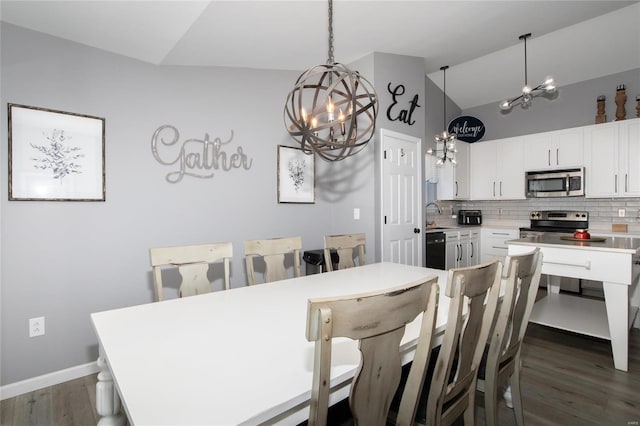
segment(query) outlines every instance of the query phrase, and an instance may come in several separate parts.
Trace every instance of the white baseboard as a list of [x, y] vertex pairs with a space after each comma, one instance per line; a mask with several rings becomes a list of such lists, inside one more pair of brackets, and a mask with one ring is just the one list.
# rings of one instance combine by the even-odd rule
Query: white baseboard
[[57, 371], [6, 385], [0, 387], [0, 400], [4, 400], [10, 398], [50, 386], [56, 385], [64, 382], [86, 376], [92, 374], [98, 373], [99, 369], [96, 361], [82, 365], [80, 365]]

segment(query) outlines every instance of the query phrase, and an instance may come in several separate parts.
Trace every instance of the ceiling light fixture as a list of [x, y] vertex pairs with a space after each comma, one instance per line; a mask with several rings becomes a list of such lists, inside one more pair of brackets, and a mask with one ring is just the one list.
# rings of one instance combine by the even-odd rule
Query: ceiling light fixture
[[374, 135], [378, 106], [378, 97], [372, 84], [358, 73], [334, 61], [333, 32], [333, 0], [328, 0], [329, 40], [328, 59], [326, 64], [314, 66], [300, 75], [294, 87], [288, 95], [284, 112], [285, 125], [291, 137], [300, 144], [305, 153], [310, 154], [315, 153], [327, 161], [338, 161], [360, 152]]
[[447, 129], [446, 100], [446, 71], [449, 67], [448, 65], [440, 68], [443, 72], [443, 125], [444, 129], [442, 133], [434, 135], [435, 149], [431, 148], [427, 150], [427, 153], [436, 157], [437, 158], [436, 165], [441, 167], [448, 161], [450, 161], [454, 167], [458, 164], [455, 158], [455, 154], [457, 151], [455, 146], [457, 135], [452, 133], [449, 133]]
[[516, 104], [520, 103], [523, 108], [528, 108], [530, 105], [533, 97], [543, 94], [553, 94], [556, 90], [556, 86], [553, 77], [547, 76], [543, 82], [534, 88], [532, 88], [528, 85], [527, 74], [527, 57], [526, 44], [527, 38], [531, 37], [531, 33], [527, 33], [519, 36], [519, 40], [524, 40], [524, 68], [525, 84], [522, 90], [522, 94], [510, 100], [505, 100], [500, 103], [500, 109], [504, 111], [508, 111]]

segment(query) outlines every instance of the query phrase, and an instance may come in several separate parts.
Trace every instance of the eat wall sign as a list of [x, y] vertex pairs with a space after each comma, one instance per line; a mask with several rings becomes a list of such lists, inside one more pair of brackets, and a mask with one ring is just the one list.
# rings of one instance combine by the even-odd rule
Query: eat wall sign
[[399, 121], [411, 125], [415, 124], [415, 120], [412, 117], [416, 108], [421, 106], [418, 103], [418, 94], [415, 94], [409, 101], [407, 97], [404, 97], [406, 89], [404, 85], [400, 84], [393, 86], [391, 82], [387, 86], [388, 91], [391, 95], [392, 101], [386, 112], [387, 118], [391, 121]]

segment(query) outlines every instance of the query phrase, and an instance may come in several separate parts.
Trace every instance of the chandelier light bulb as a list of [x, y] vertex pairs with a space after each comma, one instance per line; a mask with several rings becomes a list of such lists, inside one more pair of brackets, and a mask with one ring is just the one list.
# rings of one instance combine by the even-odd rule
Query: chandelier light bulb
[[511, 105], [510, 101], [506, 100], [503, 100], [499, 105], [500, 109], [504, 111], [509, 110], [511, 107]]
[[524, 95], [529, 95], [532, 91], [531, 87], [527, 85], [525, 85], [522, 90], [522, 91]]

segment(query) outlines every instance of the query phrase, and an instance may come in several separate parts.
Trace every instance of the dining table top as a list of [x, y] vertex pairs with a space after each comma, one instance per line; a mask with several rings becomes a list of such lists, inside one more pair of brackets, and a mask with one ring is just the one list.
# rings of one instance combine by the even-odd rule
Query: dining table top
[[[206, 424], [211, 425], [296, 423], [307, 419], [313, 373], [314, 343], [306, 340], [307, 301], [311, 298], [340, 296], [390, 288], [437, 276], [441, 291], [435, 332], [441, 335], [446, 324], [449, 302], [443, 293], [448, 271], [383, 262], [348, 269], [221, 291], [179, 299], [175, 299], [90, 314], [92, 322], [104, 357], [111, 373], [130, 423], [136, 425], [175, 425]], [[342, 338], [333, 341], [331, 384], [335, 390], [332, 402], [347, 396], [349, 379], [354, 375], [359, 359], [356, 342]], [[418, 318], [407, 326], [401, 349], [405, 362], [411, 359], [418, 335], [420, 323]]]

